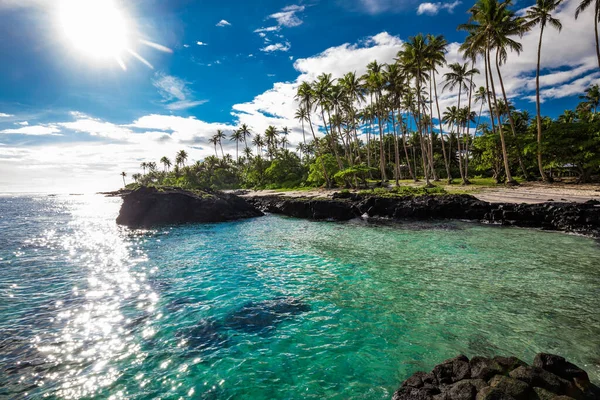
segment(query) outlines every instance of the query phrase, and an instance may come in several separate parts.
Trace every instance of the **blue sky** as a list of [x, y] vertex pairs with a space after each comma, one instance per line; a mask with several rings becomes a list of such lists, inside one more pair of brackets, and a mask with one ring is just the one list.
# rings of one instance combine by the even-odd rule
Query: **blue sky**
[[[259, 134], [270, 124], [293, 128], [292, 142], [301, 140], [299, 125], [293, 118], [295, 89], [300, 81], [313, 79], [323, 71], [337, 76], [348, 71], [362, 72], [369, 61], [390, 62], [408, 37], [420, 32], [444, 35], [450, 43], [448, 60], [460, 61], [456, 48], [465, 35], [455, 28], [467, 19], [468, 1], [426, 2], [399, 0], [320, 0], [292, 2], [269, 0], [247, 2], [235, 1], [149, 0], [113, 1], [126, 27], [127, 46], [119, 54], [122, 66], [112, 57], [99, 58], [92, 49], [82, 49], [64, 26], [85, 18], [66, 17], [60, 0], [0, 0], [0, 55], [0, 191], [24, 191], [98, 190], [119, 187], [119, 171], [137, 172], [140, 161], [156, 161], [163, 155], [172, 156], [177, 149], [186, 148], [194, 161], [214, 152], [206, 140], [218, 129], [232, 130], [238, 123], [246, 123]], [[595, 64], [591, 14], [573, 20], [574, 1], [567, 0], [558, 14], [564, 26], [562, 33], [548, 31], [543, 50], [543, 113], [552, 117], [577, 103], [579, 94], [592, 82], [598, 82], [600, 74]], [[523, 37], [524, 53], [502, 68], [508, 91], [518, 108], [533, 110], [535, 53], [539, 31], [535, 30]], [[117, 30], [112, 19], [93, 18], [90, 23], [111, 35]], [[454, 104], [455, 94], [443, 93], [442, 107]], [[517, 2], [515, 10], [526, 8], [531, 3]], [[87, 30], [86, 22], [76, 28]], [[230, 143], [226, 151], [235, 152]], [[99, 0], [84, 0], [93, 5]], [[126, 50], [136, 53], [142, 61]]]

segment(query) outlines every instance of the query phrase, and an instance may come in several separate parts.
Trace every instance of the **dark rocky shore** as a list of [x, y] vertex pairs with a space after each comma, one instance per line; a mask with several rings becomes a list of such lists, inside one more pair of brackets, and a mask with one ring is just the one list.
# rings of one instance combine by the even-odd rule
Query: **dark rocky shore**
[[437, 365], [430, 373], [417, 372], [407, 379], [394, 394], [392, 400], [587, 400], [600, 399], [600, 388], [591, 383], [586, 372], [582, 369], [559, 356], [542, 353], [536, 355], [532, 367], [515, 357], [496, 357], [492, 358], [474, 357], [469, 359], [464, 354]]
[[248, 198], [248, 201], [263, 211], [299, 218], [342, 221], [364, 216], [397, 220], [458, 219], [465, 220], [473, 220], [503, 225], [538, 228], [576, 233], [600, 238], [600, 202], [592, 201], [585, 203], [563, 203], [551, 202], [539, 204], [517, 204], [489, 203], [468, 195], [437, 195], [384, 197], [346, 193], [335, 194], [332, 199], [326, 198], [309, 199], [305, 198], [286, 198], [278, 196], [256, 197]]
[[195, 222], [221, 222], [262, 216], [263, 213], [240, 197], [215, 191], [198, 191], [192, 192], [179, 189], [160, 189], [148, 187], [142, 187], [123, 195], [123, 203], [116, 221], [121, 225], [132, 227], [149, 227], [158, 225], [190, 223]]

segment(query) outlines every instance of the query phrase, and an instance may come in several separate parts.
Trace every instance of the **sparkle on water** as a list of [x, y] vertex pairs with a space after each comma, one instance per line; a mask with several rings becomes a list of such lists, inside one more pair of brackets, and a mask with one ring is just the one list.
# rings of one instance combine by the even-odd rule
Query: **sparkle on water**
[[[130, 231], [113, 223], [121, 201], [94, 196], [0, 197], [0, 398], [213, 399], [318, 399], [327, 398], [388, 399], [402, 380], [415, 370], [428, 370], [442, 360], [460, 353], [475, 355], [513, 354], [529, 361], [538, 350], [561, 354], [588, 370], [596, 384], [600, 379], [600, 248], [592, 239], [531, 230], [509, 229], [456, 222], [378, 225], [355, 221], [344, 223], [315, 222], [271, 216], [240, 222], [165, 228], [152, 231]], [[257, 318], [245, 318], [245, 313], [258, 312]]]

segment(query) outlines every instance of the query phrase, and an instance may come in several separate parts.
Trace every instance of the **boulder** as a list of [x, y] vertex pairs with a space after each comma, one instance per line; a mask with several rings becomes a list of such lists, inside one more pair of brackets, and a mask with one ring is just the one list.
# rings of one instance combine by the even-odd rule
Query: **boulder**
[[230, 194], [212, 191], [198, 191], [192, 192], [179, 189], [159, 189], [152, 187], [142, 187], [122, 197], [123, 201], [117, 220], [117, 224], [138, 228], [145, 228], [159, 225], [191, 223], [221, 222], [262, 216], [263, 213], [240, 197]]
[[476, 396], [476, 400], [516, 400], [515, 398], [499, 389], [489, 386], [482, 389]]
[[531, 386], [543, 388], [553, 392], [558, 392], [569, 387], [569, 382], [549, 372], [537, 367], [526, 367], [522, 366], [510, 372], [509, 376], [513, 378], [521, 380]]
[[478, 356], [473, 358], [469, 361], [471, 373], [471, 377], [477, 379], [489, 380], [489, 379], [498, 374], [503, 374], [506, 370], [496, 360]]
[[434, 368], [432, 372], [439, 384], [450, 384], [465, 379], [470, 378], [471, 376], [468, 358], [462, 354], [456, 357], [445, 361]]
[[577, 379], [581, 384], [590, 383], [588, 375], [585, 371], [574, 364], [571, 363], [561, 356], [544, 353], [540, 353], [535, 356], [533, 366], [538, 367], [550, 372], [566, 380], [573, 380]]
[[491, 379], [489, 383], [491, 387], [499, 389], [515, 398], [517, 400], [526, 400], [528, 396], [530, 389], [528, 384], [522, 381], [507, 376], [501, 375], [496, 375]]

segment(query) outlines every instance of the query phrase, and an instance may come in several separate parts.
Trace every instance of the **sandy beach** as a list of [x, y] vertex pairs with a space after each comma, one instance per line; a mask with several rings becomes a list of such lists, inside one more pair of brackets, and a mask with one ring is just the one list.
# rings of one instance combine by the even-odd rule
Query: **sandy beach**
[[[584, 202], [590, 200], [600, 200], [600, 184], [578, 184], [556, 183], [549, 185], [536, 182], [527, 182], [515, 187], [488, 187], [474, 186], [444, 185], [445, 189], [450, 193], [458, 192], [462, 193], [467, 192], [482, 200], [490, 202], [521, 203], [540, 203], [552, 201], [559, 202]], [[248, 190], [242, 197], [265, 196], [302, 197], [329, 197], [341, 189], [329, 189], [320, 188], [309, 190], [292, 190], [288, 191], [274, 190]]]

